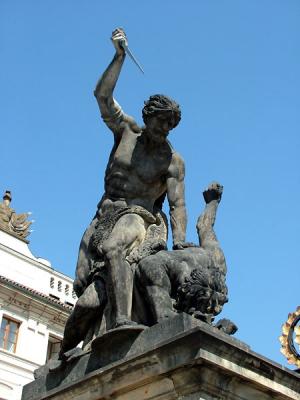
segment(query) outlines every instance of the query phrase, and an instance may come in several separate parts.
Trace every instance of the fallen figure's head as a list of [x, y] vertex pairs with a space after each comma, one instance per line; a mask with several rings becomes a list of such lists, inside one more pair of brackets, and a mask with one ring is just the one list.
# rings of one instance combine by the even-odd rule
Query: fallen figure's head
[[228, 292], [225, 282], [225, 276], [221, 274], [217, 268], [212, 267], [210, 268], [199, 264], [199, 267], [192, 270], [189, 276], [185, 277], [184, 282], [178, 287], [176, 295], [176, 302], [174, 306], [177, 310], [185, 312], [205, 322], [211, 323], [216, 315], [218, 315], [222, 310], [223, 306], [228, 300], [227, 294]]

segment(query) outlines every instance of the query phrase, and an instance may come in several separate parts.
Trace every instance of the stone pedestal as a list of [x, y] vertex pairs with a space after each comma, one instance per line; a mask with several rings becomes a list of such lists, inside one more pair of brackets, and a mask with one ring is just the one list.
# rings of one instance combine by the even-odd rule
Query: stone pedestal
[[55, 400], [100, 400], [104, 399], [125, 400], [147, 400], [154, 399], [165, 400], [170, 399], [191, 400], [236, 399], [243, 400], [300, 399], [300, 382], [299, 375], [251, 351], [247, 345], [185, 314], [181, 314], [143, 331], [138, 328], [131, 330], [125, 329], [107, 333], [106, 337], [94, 341], [91, 350], [75, 358], [57, 371], [48, 372], [46, 367], [40, 370], [37, 379], [24, 387], [22, 400], [48, 399]]

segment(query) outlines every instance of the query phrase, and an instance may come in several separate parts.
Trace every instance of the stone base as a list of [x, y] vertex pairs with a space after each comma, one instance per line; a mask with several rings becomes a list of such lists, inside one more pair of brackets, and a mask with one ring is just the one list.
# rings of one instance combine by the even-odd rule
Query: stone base
[[141, 331], [141, 327], [116, 330], [93, 342], [92, 350], [75, 357], [59, 369], [49, 373], [46, 367], [37, 374], [37, 379], [24, 387], [22, 400], [48, 399], [57, 400], [100, 400], [104, 399], [125, 400], [172, 399], [189, 400], [237, 399], [242, 400], [300, 399], [300, 382], [299, 375], [251, 351], [248, 346], [208, 325], [185, 314], [181, 314], [176, 317]]

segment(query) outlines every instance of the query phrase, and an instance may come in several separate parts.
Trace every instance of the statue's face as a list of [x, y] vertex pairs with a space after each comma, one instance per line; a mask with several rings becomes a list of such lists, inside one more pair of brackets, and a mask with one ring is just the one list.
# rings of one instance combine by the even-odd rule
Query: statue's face
[[150, 115], [147, 119], [146, 126], [150, 136], [152, 140], [158, 143], [163, 143], [168, 135], [170, 130], [174, 127], [174, 120], [173, 116], [168, 113], [160, 113], [162, 114], [158, 114], [151, 116]]

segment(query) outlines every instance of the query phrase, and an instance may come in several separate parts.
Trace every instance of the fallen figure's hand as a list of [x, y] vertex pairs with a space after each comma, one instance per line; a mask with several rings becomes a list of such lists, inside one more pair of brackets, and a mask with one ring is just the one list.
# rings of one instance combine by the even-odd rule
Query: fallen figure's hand
[[177, 242], [173, 244], [173, 250], [182, 250], [186, 248], [195, 247], [200, 247], [194, 243], [190, 242]]

